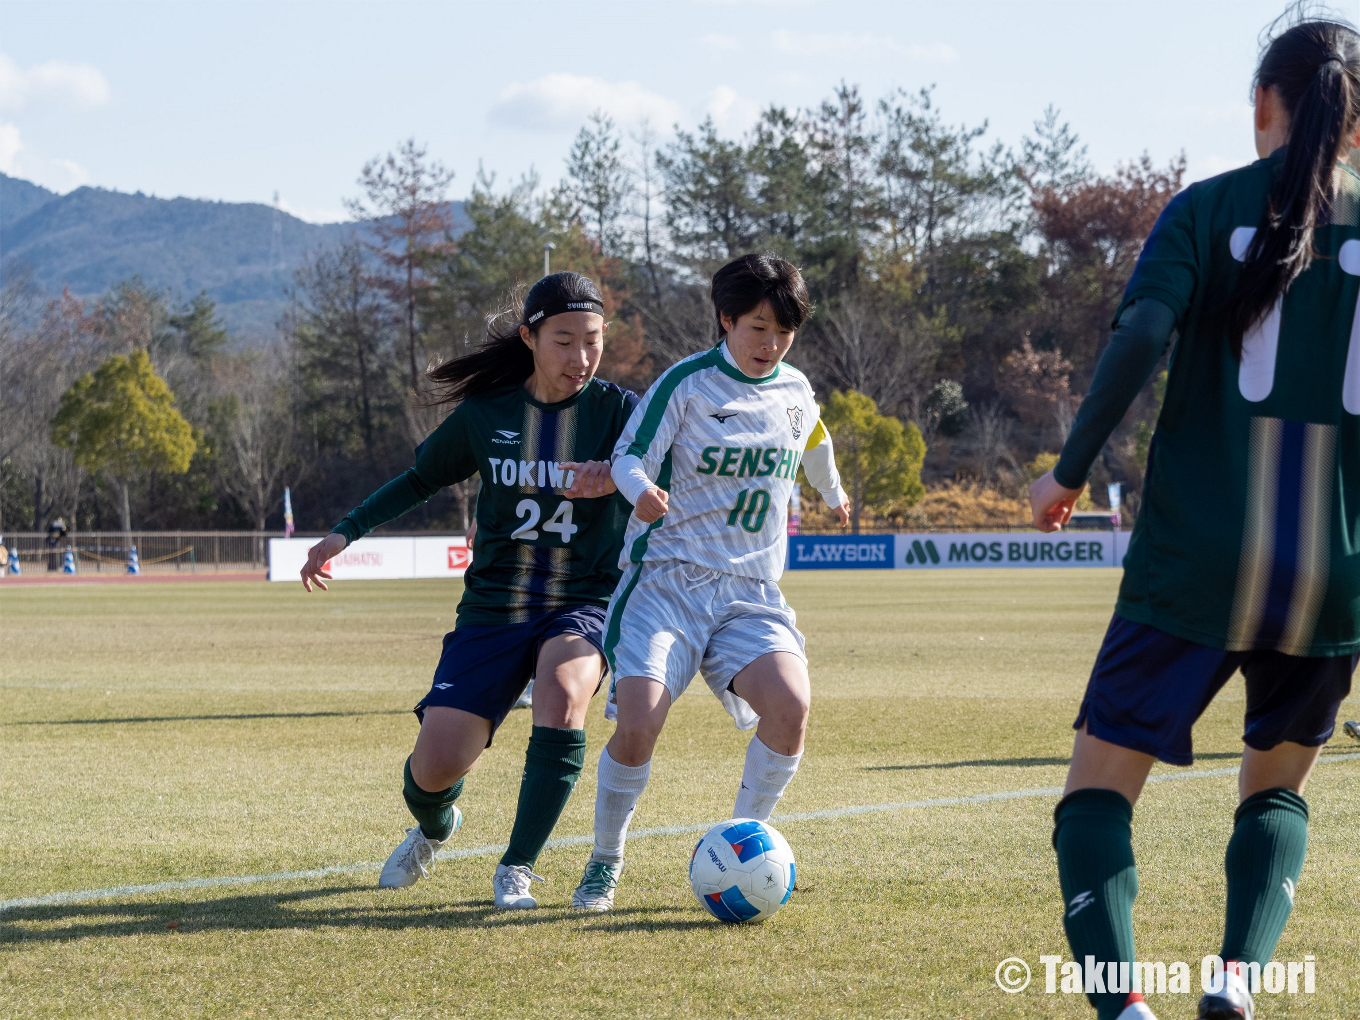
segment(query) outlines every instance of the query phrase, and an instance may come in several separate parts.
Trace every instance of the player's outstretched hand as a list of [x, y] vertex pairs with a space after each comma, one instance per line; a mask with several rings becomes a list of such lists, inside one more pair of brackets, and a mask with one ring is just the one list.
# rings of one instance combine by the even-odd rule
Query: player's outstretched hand
[[1069, 520], [1083, 489], [1070, 489], [1059, 484], [1053, 476], [1053, 472], [1049, 471], [1031, 484], [1029, 491], [1034, 525], [1042, 532], [1055, 532], [1061, 529]]
[[668, 508], [668, 492], [656, 487], [650, 487], [639, 498], [634, 509], [638, 519], [644, 523], [653, 523], [665, 514]]
[[563, 492], [568, 499], [581, 498], [596, 498], [609, 495], [617, 490], [612, 478], [610, 462], [604, 461], [587, 461], [585, 462], [565, 462], [559, 465], [563, 469], [571, 472], [571, 484]]
[[850, 521], [851, 503], [847, 500], [833, 509], [841, 527], [847, 527]]
[[323, 579], [333, 579], [331, 574], [324, 569], [328, 561], [344, 549], [348, 542], [342, 534], [330, 533], [309, 549], [307, 562], [300, 571], [302, 582], [306, 591], [311, 592], [313, 583], [322, 590], [329, 590]]

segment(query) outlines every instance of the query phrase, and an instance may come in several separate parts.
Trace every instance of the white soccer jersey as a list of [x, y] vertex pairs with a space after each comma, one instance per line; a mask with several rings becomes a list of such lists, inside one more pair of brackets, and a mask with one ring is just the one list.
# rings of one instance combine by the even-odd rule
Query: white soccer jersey
[[634, 504], [651, 483], [669, 493], [668, 512], [658, 521], [646, 525], [634, 514], [628, 522], [621, 562], [685, 561], [727, 573], [776, 581], [783, 573], [787, 542], [787, 510], [800, 461], [808, 477], [830, 506], [839, 506], [845, 499], [811, 385], [801, 372], [784, 362], [769, 376], [757, 379], [742, 374], [723, 345], [679, 361], [654, 383], [634, 411], [615, 448], [612, 473], [619, 490]]

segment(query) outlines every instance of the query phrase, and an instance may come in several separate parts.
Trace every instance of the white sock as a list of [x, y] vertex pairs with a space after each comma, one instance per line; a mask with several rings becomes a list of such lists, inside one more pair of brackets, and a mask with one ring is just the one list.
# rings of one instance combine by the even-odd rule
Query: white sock
[[768, 820], [784, 791], [796, 772], [802, 755], [783, 756], [768, 748], [757, 736], [753, 736], [748, 745], [741, 785], [736, 798], [734, 813], [735, 818], [748, 818], [764, 821]]
[[607, 746], [602, 750], [598, 766], [595, 814], [595, 841], [592, 859], [617, 863], [621, 861], [627, 829], [637, 802], [647, 783], [650, 770], [650, 760], [639, 766], [626, 766], [618, 763], [610, 756]]

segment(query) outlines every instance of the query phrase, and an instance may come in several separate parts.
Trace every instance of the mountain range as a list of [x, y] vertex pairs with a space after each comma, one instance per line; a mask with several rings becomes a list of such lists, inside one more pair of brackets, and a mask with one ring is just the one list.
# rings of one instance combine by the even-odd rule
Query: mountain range
[[[181, 302], [203, 291], [216, 303], [225, 326], [245, 339], [266, 335], [279, 319], [294, 272], [319, 250], [336, 244], [355, 231], [366, 232], [365, 223], [312, 224], [261, 203], [233, 203], [182, 198], [167, 199], [85, 186], [63, 195], [21, 179], [0, 174], [0, 278], [7, 280], [26, 270], [39, 289], [54, 297], [66, 286], [76, 296], [93, 299], [120, 281], [135, 275]], [[463, 226], [462, 202], [453, 202], [455, 225]]]

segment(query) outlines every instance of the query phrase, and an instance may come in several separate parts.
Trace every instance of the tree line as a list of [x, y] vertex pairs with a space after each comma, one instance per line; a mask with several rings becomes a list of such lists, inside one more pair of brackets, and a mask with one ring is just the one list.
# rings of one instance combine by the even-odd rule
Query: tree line
[[[1158, 168], [1144, 155], [1103, 176], [1094, 170], [1076, 133], [1051, 107], [1014, 147], [988, 137], [988, 128], [947, 121], [930, 88], [869, 101], [844, 84], [815, 109], [768, 108], [744, 135], [726, 136], [711, 122], [661, 138], [647, 125], [625, 132], [604, 112], [593, 113], [575, 139], [560, 180], [547, 186], [535, 172], [506, 183], [479, 171], [462, 209], [468, 226], [455, 235], [448, 196], [454, 177], [413, 140], [361, 167], [351, 211], [368, 229], [311, 256], [296, 278], [272, 343], [247, 349], [222, 330], [205, 295], [180, 304], [133, 278], [90, 304], [68, 295], [42, 302], [13, 272], [0, 304], [0, 528], [42, 528], [57, 514], [81, 528], [280, 528], [283, 485], [291, 486], [299, 530], [325, 530], [372, 489], [402, 470], [443, 412], [429, 406], [424, 367], [468, 351], [482, 338], [486, 315], [508, 310], [545, 265], [584, 273], [600, 283], [610, 324], [601, 376], [640, 390], [671, 362], [717, 341], [706, 289], [712, 270], [745, 251], [773, 251], [802, 267], [817, 306], [790, 356], [811, 378], [841, 433], [859, 519], [900, 525], [930, 486], [967, 483], [1011, 495], [1060, 448], [1109, 334], [1110, 321], [1142, 243], [1162, 208], [1183, 184], [1184, 157]], [[126, 382], [146, 370], [166, 385], [182, 428], [172, 456], [92, 455], [75, 428], [74, 389], [89, 403], [99, 373], [115, 357]], [[1133, 513], [1160, 392], [1152, 385], [1104, 450], [1093, 482], [1123, 481]], [[475, 493], [474, 482], [442, 494], [403, 523], [414, 529], [464, 527]]]

